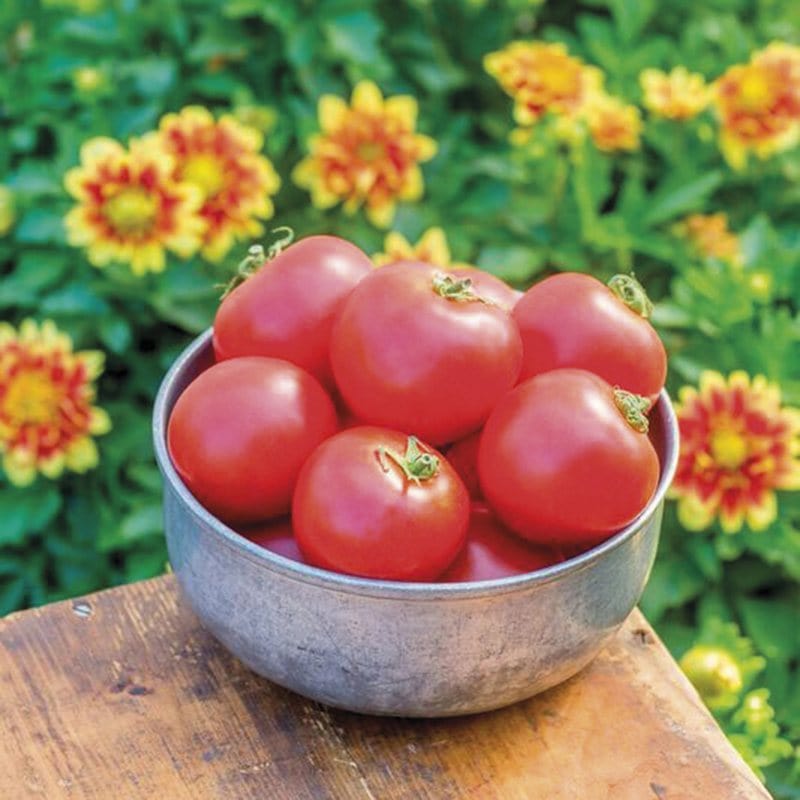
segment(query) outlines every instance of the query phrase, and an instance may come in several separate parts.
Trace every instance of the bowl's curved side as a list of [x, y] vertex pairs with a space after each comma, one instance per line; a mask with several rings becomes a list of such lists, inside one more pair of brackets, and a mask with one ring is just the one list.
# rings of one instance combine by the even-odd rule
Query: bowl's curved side
[[641, 594], [657, 548], [660, 509], [634, 537], [599, 562], [552, 582], [534, 584], [500, 595], [415, 599], [359, 595], [295, 579], [231, 550], [204, 521], [195, 517], [168, 486], [165, 505], [170, 559], [185, 594], [201, 621], [221, 642], [254, 671], [283, 686], [321, 702], [359, 712], [426, 717], [471, 713], [501, 707], [532, 695], [565, 680], [587, 664], [609, 636], [624, 621]]

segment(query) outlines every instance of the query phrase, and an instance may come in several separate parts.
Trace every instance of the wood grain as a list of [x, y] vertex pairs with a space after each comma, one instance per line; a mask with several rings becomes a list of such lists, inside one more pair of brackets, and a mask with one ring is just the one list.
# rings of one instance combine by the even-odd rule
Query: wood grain
[[11, 616], [0, 622], [0, 717], [5, 735], [0, 754], [0, 798], [119, 800], [149, 798], [161, 800], [319, 800], [402, 800], [470, 798], [477, 800], [720, 800], [769, 797], [720, 732], [695, 693], [639, 613], [635, 612], [609, 647], [585, 671], [558, 688], [504, 710], [471, 717], [435, 721], [363, 717], [322, 707], [258, 678], [222, 649], [201, 627], [180, 596], [173, 578], [162, 578]]

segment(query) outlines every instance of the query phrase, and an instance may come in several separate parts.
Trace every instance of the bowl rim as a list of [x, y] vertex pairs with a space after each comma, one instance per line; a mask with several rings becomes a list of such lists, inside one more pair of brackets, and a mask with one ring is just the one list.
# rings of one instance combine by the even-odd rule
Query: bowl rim
[[329, 571], [289, 559], [252, 542], [221, 521], [202, 506], [189, 491], [172, 464], [167, 448], [168, 398], [190, 363], [211, 345], [213, 329], [209, 328], [194, 339], [181, 353], [164, 376], [156, 397], [153, 410], [153, 435], [156, 460], [164, 481], [174, 492], [182, 504], [209, 529], [220, 537], [220, 542], [247, 559], [298, 581], [349, 594], [355, 593], [376, 597], [398, 597], [409, 600], [453, 599], [499, 595], [551, 582], [587, 569], [618, 549], [644, 528], [659, 509], [676, 471], [679, 451], [679, 436], [677, 419], [666, 389], [662, 389], [655, 407], [661, 414], [664, 426], [664, 461], [656, 490], [645, 508], [623, 529], [591, 549], [546, 568], [522, 574], [482, 581], [445, 583], [392, 581], [358, 577]]

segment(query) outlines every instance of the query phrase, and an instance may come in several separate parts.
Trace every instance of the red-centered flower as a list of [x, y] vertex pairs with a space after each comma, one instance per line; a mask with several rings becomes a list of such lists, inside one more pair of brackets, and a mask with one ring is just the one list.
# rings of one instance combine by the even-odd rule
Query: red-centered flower
[[484, 62], [485, 70], [496, 79], [507, 94], [514, 99], [514, 116], [519, 125], [531, 126], [547, 112], [568, 116], [577, 113], [585, 103], [589, 95], [601, 90], [603, 81], [602, 74], [597, 68], [588, 66], [579, 59], [569, 55], [566, 47], [561, 43], [514, 41], [501, 50], [485, 55]]
[[717, 517], [724, 533], [736, 533], [745, 523], [754, 531], [763, 530], [773, 522], [778, 514], [775, 490], [800, 490], [800, 410], [781, 406], [780, 389], [760, 375], [752, 379], [743, 371], [732, 372], [727, 380], [717, 372], [707, 371], [702, 374], [698, 391], [691, 387], [682, 387], [676, 407], [681, 437], [679, 464], [670, 494], [678, 500], [678, 514], [683, 525], [691, 531], [707, 528]]
[[271, 162], [259, 153], [264, 143], [262, 134], [254, 128], [243, 125], [230, 115], [224, 115], [217, 121], [206, 108], [194, 106], [164, 116], [160, 121], [159, 132], [163, 149], [174, 158], [173, 178], [194, 186], [203, 199], [198, 213], [204, 224], [202, 255], [212, 261], [219, 261], [225, 256], [237, 240], [259, 237], [265, 231], [260, 221], [273, 217], [274, 209], [271, 197], [280, 188], [280, 180]]
[[151, 134], [138, 140], [132, 140], [128, 150], [114, 140], [100, 137], [87, 141], [81, 149], [81, 165], [68, 171], [65, 177], [66, 190], [77, 200], [77, 205], [66, 215], [65, 222], [69, 244], [87, 248], [88, 259], [94, 266], [103, 267], [114, 261], [128, 263], [135, 275], [161, 271], [166, 267], [165, 250], [170, 250], [183, 257], [191, 256], [198, 248], [203, 225], [196, 214], [201, 199], [194, 188], [177, 182], [171, 177], [172, 161], [159, 147], [157, 138]]
[[715, 103], [721, 124], [720, 145], [725, 157], [734, 168], [742, 169], [751, 151], [761, 159], [794, 146], [800, 135], [800, 48], [780, 43], [774, 43], [762, 51], [755, 53], [749, 64], [731, 66], [714, 84]]
[[92, 436], [106, 433], [111, 427], [107, 412], [93, 406], [95, 395], [94, 381], [102, 371], [103, 353], [96, 351], [73, 352], [72, 341], [49, 320], [40, 324], [26, 319], [17, 330], [7, 323], [0, 323], [0, 450], [4, 474], [15, 485], [23, 486], [32, 482], [38, 472], [50, 478], [58, 477], [65, 469], [83, 473], [97, 464], [98, 454]]
[[436, 142], [429, 137], [416, 132], [417, 102], [413, 97], [404, 95], [384, 98], [378, 86], [370, 81], [361, 81], [353, 89], [350, 105], [339, 96], [325, 95], [320, 99], [318, 111], [321, 132], [309, 140], [309, 155], [296, 166], [291, 176], [298, 185], [310, 191], [313, 205], [324, 210], [342, 202], [345, 213], [352, 214], [363, 205], [368, 218], [376, 227], [388, 227], [393, 220], [397, 201], [414, 201], [420, 199], [424, 191], [423, 178], [419, 164], [432, 158], [436, 151]]

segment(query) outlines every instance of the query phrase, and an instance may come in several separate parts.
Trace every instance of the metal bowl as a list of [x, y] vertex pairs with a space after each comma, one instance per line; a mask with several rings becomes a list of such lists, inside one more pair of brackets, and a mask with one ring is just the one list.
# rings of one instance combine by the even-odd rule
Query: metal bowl
[[200, 620], [220, 642], [254, 671], [276, 683], [315, 700], [352, 711], [386, 715], [432, 717], [467, 714], [498, 708], [531, 696], [565, 680], [585, 666], [623, 622], [641, 596], [656, 553], [665, 493], [675, 471], [678, 446], [677, 422], [665, 391], [651, 414], [651, 437], [661, 460], [661, 476], [655, 495], [635, 522], [594, 549], [549, 568], [523, 575], [481, 582], [445, 584], [392, 582], [351, 577], [299, 564], [249, 542], [206, 511], [189, 492], [171, 464], [166, 447], [167, 419], [180, 392], [213, 361], [209, 331], [187, 347], [164, 379], [154, 409], [155, 452], [164, 479], [165, 524], [170, 560], [184, 593]]

